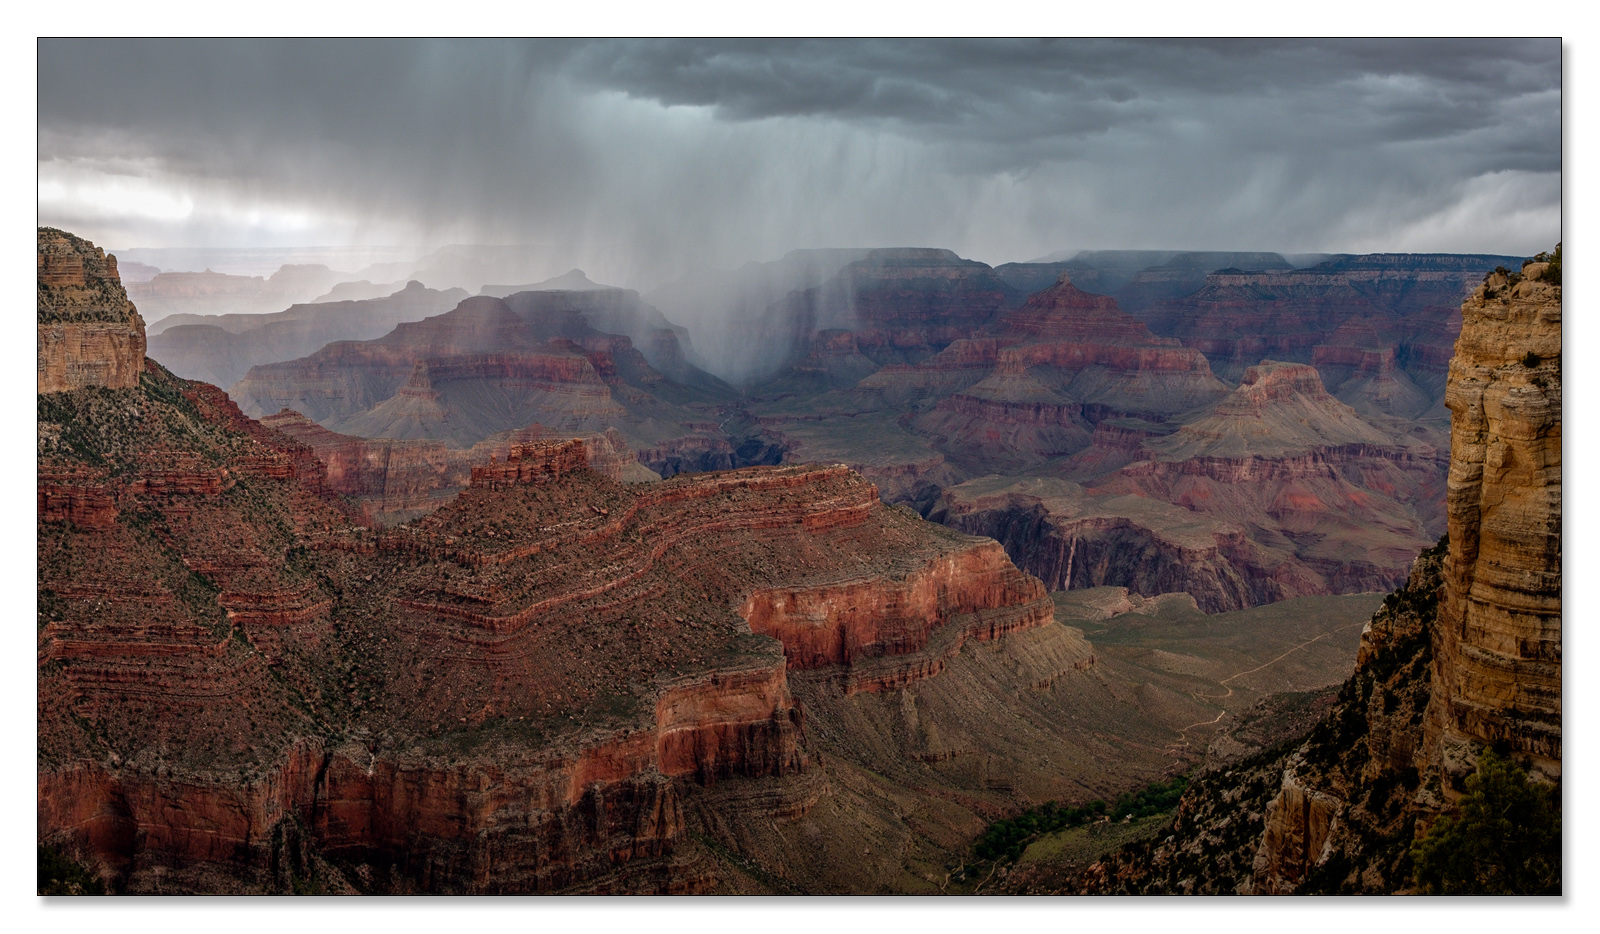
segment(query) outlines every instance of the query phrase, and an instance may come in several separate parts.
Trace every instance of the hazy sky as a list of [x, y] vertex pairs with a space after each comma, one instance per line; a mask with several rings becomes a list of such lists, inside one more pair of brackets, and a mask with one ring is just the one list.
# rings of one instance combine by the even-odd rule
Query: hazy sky
[[488, 243], [557, 245], [597, 279], [648, 288], [690, 264], [774, 259], [793, 247], [929, 245], [995, 264], [1076, 248], [1257, 249], [1291, 252], [1400, 250], [1529, 253], [1552, 246], [1560, 232], [1560, 43], [1556, 40], [1496, 41], [900, 42], [39, 41], [39, 219], [110, 247]]

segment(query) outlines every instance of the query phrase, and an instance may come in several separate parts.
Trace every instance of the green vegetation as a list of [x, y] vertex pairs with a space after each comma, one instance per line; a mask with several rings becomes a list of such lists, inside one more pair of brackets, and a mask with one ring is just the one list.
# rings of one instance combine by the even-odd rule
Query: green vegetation
[[1561, 837], [1559, 796], [1555, 788], [1528, 782], [1525, 771], [1492, 750], [1485, 750], [1474, 774], [1466, 779], [1466, 792], [1453, 815], [1441, 816], [1411, 851], [1418, 891], [1427, 894], [1561, 894]]
[[1548, 263], [1549, 265], [1540, 277], [1540, 280], [1556, 286], [1561, 285], [1561, 244], [1559, 241], [1552, 252], [1542, 252], [1524, 262], [1524, 267], [1536, 263]]
[[1110, 807], [1103, 800], [1094, 800], [1081, 807], [1062, 807], [1053, 801], [1028, 809], [1013, 819], [1002, 819], [991, 824], [973, 847], [975, 855], [982, 860], [1018, 860], [1030, 839], [1039, 835], [1076, 827], [1104, 818], [1114, 822], [1130, 817], [1141, 819], [1157, 815], [1175, 808], [1187, 785], [1187, 779], [1179, 776], [1166, 783], [1155, 783], [1140, 791], [1122, 794]]
[[102, 882], [93, 876], [86, 867], [54, 847], [46, 844], [37, 844], [37, 894], [42, 896], [49, 895], [96, 895], [105, 894], [105, 888]]

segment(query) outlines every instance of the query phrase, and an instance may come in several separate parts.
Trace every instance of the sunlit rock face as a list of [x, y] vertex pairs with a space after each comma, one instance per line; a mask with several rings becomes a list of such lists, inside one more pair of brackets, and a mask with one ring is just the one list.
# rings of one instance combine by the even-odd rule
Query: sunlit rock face
[[144, 363], [146, 344], [144, 322], [120, 283], [115, 256], [109, 256], [89, 242], [57, 229], [38, 228], [38, 328], [37, 335], [38, 393], [52, 393], [89, 387], [136, 388]]
[[1436, 658], [1438, 728], [1446, 747], [1463, 741], [1502, 742], [1534, 758], [1540, 770], [1553, 777], [1561, 772], [1561, 287], [1539, 280], [1546, 267], [1537, 263], [1524, 268], [1518, 282], [1492, 275], [1462, 307], [1463, 325], [1451, 366], [1447, 403], [1452, 414], [1452, 442], [1447, 505], [1451, 543]]

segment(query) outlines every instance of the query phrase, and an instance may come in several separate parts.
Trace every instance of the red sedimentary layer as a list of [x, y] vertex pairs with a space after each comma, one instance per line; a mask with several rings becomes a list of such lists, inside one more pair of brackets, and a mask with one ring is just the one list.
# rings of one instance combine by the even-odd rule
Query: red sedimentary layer
[[[370, 439], [332, 432], [289, 409], [260, 421], [307, 446], [326, 467], [327, 487], [355, 499], [372, 519], [423, 513], [444, 504], [471, 483], [476, 470], [506, 459], [519, 445], [547, 440], [555, 433], [536, 425], [495, 436], [466, 449], [451, 448], [442, 441]], [[631, 479], [629, 467], [637, 462], [624, 440], [615, 431], [579, 436], [590, 468], [616, 481]]]
[[1397, 256], [1389, 267], [1208, 275], [1204, 287], [1190, 296], [1154, 303], [1142, 313], [1155, 331], [1175, 337], [1214, 360], [1246, 365], [1265, 357], [1317, 362], [1318, 353], [1331, 364], [1339, 352], [1319, 349], [1329, 345], [1393, 351], [1408, 369], [1442, 374], [1452, 354], [1451, 342], [1460, 325], [1453, 308], [1487, 270], [1406, 268], [1407, 257]]
[[988, 422], [1042, 426], [1079, 426], [1081, 419], [1081, 406], [1075, 403], [995, 399], [958, 393], [938, 401], [936, 409]]
[[[41, 635], [41, 711], [59, 702], [92, 724], [131, 713], [109, 736], [110, 757], [73, 747], [70, 721], [40, 727], [60, 748], [39, 771], [39, 834], [110, 873], [210, 863], [251, 878], [281, 863], [285, 836], [302, 832], [324, 858], [394, 868], [404, 886], [441, 891], [540, 891], [592, 886], [633, 891], [695, 891], [716, 877], [677, 856], [685, 835], [678, 784], [789, 774], [806, 767], [800, 712], [788, 692], [781, 644], [751, 635], [736, 611], [762, 592], [832, 595], [854, 646], [849, 669], [888, 657], [897, 669], [860, 668], [857, 690], [938, 674], [952, 639], [989, 638], [1050, 619], [1050, 604], [1037, 582], [1015, 571], [995, 544], [938, 533], [881, 505], [872, 486], [843, 467], [752, 468], [625, 489], [591, 470], [588, 440], [523, 439], [478, 468], [460, 498], [422, 521], [380, 534], [354, 528], [321, 494], [359, 476], [350, 442], [284, 412], [270, 429], [246, 418], [213, 388], [171, 381], [235, 447], [215, 467], [177, 466], [165, 452], [110, 486], [103, 474], [63, 463], [41, 473], [41, 520], [74, 524], [40, 559], [68, 570], [40, 574], [53, 617]], [[455, 727], [506, 730], [483, 753], [445, 754]], [[396, 739], [362, 746], [306, 719], [383, 731]], [[115, 507], [137, 502], [150, 532], [130, 532]], [[113, 559], [101, 571], [69, 570], [93, 554]], [[351, 688], [344, 673], [377, 680], [376, 694]], [[176, 555], [179, 571], [160, 571], [161, 554]], [[204, 622], [193, 614], [209, 599], [217, 615]], [[210, 591], [194, 592], [185, 574], [205, 580]], [[514, 732], [525, 718], [540, 739]]]
[[[892, 582], [868, 579], [816, 585], [802, 589], [764, 590], [751, 594], [742, 611], [753, 631], [774, 636], [782, 642], [789, 667], [805, 669], [852, 664], [864, 659], [915, 654], [927, 647], [932, 630], [948, 624], [961, 626], [963, 635], [984, 640], [1049, 622], [1054, 610], [1040, 581], [1017, 570], [998, 543], [990, 542], [982, 547], [930, 561]], [[941, 659], [913, 660], [898, 684], [937, 674]], [[881, 677], [858, 688], [872, 690], [892, 686]], [[1003, 614], [984, 614], [982, 610], [1009, 610]]]
[[1120, 310], [1114, 298], [1082, 292], [1064, 275], [1054, 287], [1032, 295], [1020, 309], [1006, 316], [998, 326], [1006, 351], [1026, 367], [1043, 366], [1077, 369], [1097, 365], [1126, 370], [1210, 371], [1203, 356], [1174, 339], [1156, 337], [1144, 324]]

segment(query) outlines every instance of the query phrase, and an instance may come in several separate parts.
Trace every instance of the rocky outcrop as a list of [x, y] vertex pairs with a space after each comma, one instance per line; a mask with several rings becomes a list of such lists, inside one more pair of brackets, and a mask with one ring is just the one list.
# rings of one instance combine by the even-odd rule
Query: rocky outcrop
[[[308, 837], [318, 857], [363, 889], [494, 892], [621, 888], [630, 891], [693, 891], [716, 878], [687, 855], [676, 779], [707, 785], [734, 778], [784, 776], [805, 768], [800, 715], [785, 686], [786, 663], [780, 643], [739, 632], [734, 603], [706, 602], [668, 584], [707, 546], [736, 549], [719, 562], [734, 596], [757, 567], [740, 554], [753, 530], [785, 542], [770, 553], [802, 573], [784, 592], [815, 595], [829, 588], [805, 578], [836, 575], [825, 541], [858, 540], [863, 524], [880, 526], [905, 547], [918, 522], [884, 510], [870, 487], [843, 469], [767, 469], [661, 484], [631, 501], [612, 486], [595, 501], [581, 441], [519, 446], [504, 465], [482, 469], [460, 502], [367, 548], [339, 537], [310, 539], [319, 567], [367, 594], [343, 611], [324, 603], [295, 617], [229, 614], [248, 640], [302, 690], [315, 714], [366, 726], [311, 732], [272, 753], [253, 778], [229, 777], [226, 752], [207, 769], [132, 766], [150, 754], [118, 738], [113, 761], [69, 758], [40, 772], [41, 835], [138, 884], [150, 867], [206, 865], [247, 884], [273, 863], [272, 841], [292, 824]], [[924, 600], [933, 601], [914, 623], [987, 639], [1049, 620], [1043, 590], [977, 541], [943, 534], [914, 546], [920, 568], [901, 585], [856, 574], [848, 624], [874, 645], [892, 642]], [[42, 634], [45, 655], [77, 689], [79, 716], [109, 716], [99, 697], [143, 682], [207, 711], [204, 696], [133, 654], [79, 649], [65, 621]], [[381, 625], [360, 639], [363, 670], [413, 671], [372, 696], [343, 697], [342, 683], [319, 684], [315, 660], [333, 647], [310, 649], [305, 635], [331, 612], [348, 631]], [[552, 520], [587, 500], [575, 520], [495, 527], [486, 524], [548, 502]], [[663, 651], [666, 664], [653, 686], [627, 684], [639, 661]], [[190, 714], [185, 756], [205, 753], [212, 731]], [[139, 680], [83, 677], [114, 659]], [[83, 600], [57, 586], [53, 598], [69, 617]], [[222, 657], [202, 635], [189, 665]], [[252, 718], [280, 721], [285, 712], [257, 699]], [[382, 723], [391, 741], [351, 742]], [[552, 638], [575, 625], [585, 632], [579, 643]], [[455, 737], [481, 734], [463, 759]], [[929, 677], [938, 666], [926, 664], [899, 679]], [[851, 548], [855, 569], [872, 549]], [[362, 587], [375, 576], [389, 581], [382, 590]], [[347, 638], [323, 629], [320, 643]], [[396, 566], [387, 554], [414, 556]]]
[[1561, 774], [1561, 286], [1541, 281], [1547, 265], [1535, 262], [1514, 278], [1492, 274], [1462, 307], [1463, 325], [1452, 364], [1446, 400], [1452, 414], [1451, 455], [1447, 504], [1451, 547], [1436, 655], [1438, 741], [1448, 747], [1499, 742], [1532, 757], [1538, 771], [1554, 779]]
[[[449, 502], [469, 484], [478, 469], [508, 461], [519, 446], [560, 436], [538, 425], [494, 435], [467, 449], [452, 448], [440, 441], [372, 439], [331, 432], [288, 408], [260, 422], [308, 446], [326, 467], [326, 486], [358, 503], [368, 521], [391, 523], [414, 518]], [[660, 478], [641, 465], [621, 435], [614, 431], [578, 436], [591, 469], [617, 482], [636, 483]]]
[[[874, 580], [846, 580], [797, 589], [759, 590], [749, 597], [741, 611], [753, 631], [780, 639], [791, 670], [845, 665], [847, 690], [877, 690], [901, 686], [937, 674], [943, 667], [943, 656], [958, 651], [965, 638], [987, 640], [1044, 624], [1054, 611], [1040, 582], [1018, 571], [998, 545], [991, 543], [916, 566], [888, 586]], [[933, 631], [946, 626], [958, 635], [932, 657], [925, 657]], [[886, 659], [899, 664], [871, 664]]]
[[1058, 479], [985, 477], [947, 489], [929, 513], [929, 518], [971, 534], [989, 536], [999, 541], [1019, 567], [1040, 578], [1051, 590], [1070, 590], [1101, 586], [1122, 586], [1143, 597], [1181, 591], [1189, 593], [1205, 612], [1222, 612], [1307, 594], [1327, 592], [1327, 581], [1305, 565], [1252, 543], [1243, 527], [1153, 499], [1097, 494], [1074, 483]]
[[[568, 436], [618, 430], [648, 468], [660, 474], [732, 467], [732, 450], [710, 417], [692, 406], [708, 406], [729, 388], [683, 361], [680, 346], [675, 367], [688, 382], [677, 382], [653, 367], [628, 336], [597, 331], [590, 321], [643, 327], [651, 322], [632, 292], [599, 290], [588, 292], [521, 292], [502, 300], [486, 296], [472, 297], [445, 314], [401, 325], [378, 340], [336, 342], [305, 358], [254, 367], [232, 390], [246, 412], [262, 415], [289, 407], [334, 431], [366, 438], [442, 441], [466, 449], [493, 435], [536, 423]], [[656, 328], [657, 338], [676, 340], [672, 330]]]
[[42, 394], [94, 387], [125, 389], [136, 387], [144, 367], [146, 339], [143, 319], [128, 298], [118, 276], [116, 260], [91, 243], [59, 230], [42, 227], [38, 229], [38, 269], [37, 392]]
[[[1403, 371], [1435, 401], [1443, 394], [1443, 373], [1459, 323], [1454, 311], [1483, 275], [1498, 264], [1518, 262], [1511, 257], [1440, 254], [1373, 254], [1337, 257], [1306, 269], [1272, 271], [1216, 270], [1191, 294], [1154, 302], [1138, 312], [1156, 334], [1181, 339], [1185, 345], [1202, 351], [1219, 371], [1231, 377], [1265, 357], [1310, 364], [1319, 347], [1325, 344], [1350, 348], [1356, 337], [1345, 328], [1352, 322], [1362, 323], [1361, 349], [1393, 353]], [[1344, 376], [1330, 369], [1322, 374], [1330, 385], [1338, 386]]]
[[1145, 416], [1162, 419], [1217, 400], [1227, 389], [1211, 372], [1205, 356], [1172, 339], [1157, 337], [1138, 320], [1123, 312], [1113, 298], [1083, 292], [1065, 275], [1052, 288], [1033, 294], [1022, 307], [1006, 316], [996, 327], [1001, 359], [1011, 358], [1047, 385], [1083, 405], [1092, 422], [1108, 416]]
[[[802, 816], [819, 798], [782, 640], [754, 632], [742, 612], [776, 594], [837, 596], [809, 604], [824, 629], [850, 631], [860, 651], [839, 667], [863, 687], [925, 683], [969, 641], [993, 641], [1051, 622], [1041, 586], [1016, 570], [994, 543], [957, 534], [882, 504], [873, 485], [840, 465], [752, 468], [625, 487], [604, 473], [623, 470], [616, 438], [507, 437], [504, 456], [492, 451], [455, 499], [416, 521], [386, 529], [365, 528], [338, 489], [393, 491], [393, 444], [380, 471], [370, 442], [334, 435], [289, 411], [265, 425], [248, 418], [216, 387], [178, 379], [151, 360], [135, 388], [39, 397], [38, 839], [76, 856], [124, 891], [690, 892], [717, 886], [727, 870], [689, 830], [684, 800], [725, 783], [776, 782], [744, 812]], [[621, 370], [570, 344], [562, 356], [627, 390]]]
[[[1209, 773], [1189, 787], [1168, 837], [1126, 848], [1093, 867], [1078, 884], [1087, 891], [1312, 893], [1409, 891], [1412, 883], [1410, 847], [1460, 795], [1485, 748], [1498, 747], [1524, 765], [1535, 781], [1561, 782], [1560, 597], [1560, 283], [1543, 262], [1528, 262], [1519, 274], [1492, 273], [1462, 306], [1463, 321], [1446, 397], [1453, 416], [1448, 498], [1449, 537], [1417, 558], [1405, 587], [1391, 594], [1363, 632], [1355, 670], [1328, 715], [1304, 738]], [[1555, 869], [1554, 879], [1518, 881], [1559, 887], [1559, 852], [1541, 854]]]
[[814, 330], [849, 329], [861, 354], [877, 365], [918, 362], [957, 340], [974, 336], [1005, 311], [1020, 304], [1023, 296], [982, 263], [961, 258], [949, 250], [916, 248], [874, 249], [864, 258], [844, 266], [836, 276], [819, 287], [793, 294], [773, 312], [779, 320], [789, 321], [805, 346]]
[[1292, 268], [1281, 254], [1270, 252], [1189, 252], [1177, 254], [1163, 263], [1147, 267], [1137, 272], [1115, 292], [1123, 307], [1137, 311], [1157, 301], [1176, 299], [1194, 292], [1205, 285], [1208, 275], [1215, 272], [1286, 272]]
[[1444, 465], [1442, 455], [1428, 443], [1374, 424], [1328, 394], [1311, 366], [1268, 362], [1249, 370], [1237, 390], [1169, 433], [1141, 440], [1142, 458], [1092, 482], [1094, 492], [1146, 497], [1172, 503], [1248, 529], [1256, 547], [1298, 567], [1300, 580], [1298, 593], [1347, 593], [1392, 588], [1404, 580], [1412, 558], [1443, 526], [1438, 503]]
[[[903, 341], [908, 348], [927, 338], [927, 350], [889, 362], [852, 386], [827, 385], [818, 377], [808, 387], [793, 374], [758, 387], [756, 394], [774, 398], [749, 407], [761, 423], [821, 421], [809, 435], [834, 434], [830, 449], [848, 463], [866, 469], [871, 459], [881, 457], [882, 441], [852, 431], [863, 413], [894, 417], [895, 433], [907, 432], [924, 439], [962, 476], [1030, 471], [1088, 448], [1094, 423], [1110, 418], [1140, 416], [1160, 421], [1217, 400], [1228, 391], [1210, 372], [1204, 356], [1174, 340], [1157, 337], [1108, 297], [1083, 292], [1065, 275], [1050, 288], [1032, 295], [1018, 307], [1000, 310], [979, 329], [976, 319], [932, 308], [924, 319], [905, 318]], [[925, 333], [928, 322], [943, 322], [949, 332], [935, 341]]]
[[1059, 456], [1077, 451], [1088, 445], [1090, 433], [1080, 405], [1051, 390], [1028, 373], [1022, 360], [1010, 351], [1000, 351], [994, 371], [978, 383], [938, 400], [932, 411], [912, 421], [915, 430], [931, 438], [936, 447], [966, 461], [978, 461], [989, 469], [1023, 468], [1043, 457]]

